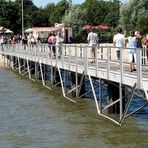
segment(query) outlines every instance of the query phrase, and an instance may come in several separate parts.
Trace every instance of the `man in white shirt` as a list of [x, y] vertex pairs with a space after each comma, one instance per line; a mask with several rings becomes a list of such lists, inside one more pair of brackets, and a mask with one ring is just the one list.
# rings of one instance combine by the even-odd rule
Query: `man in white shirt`
[[117, 56], [118, 60], [120, 60], [120, 51], [123, 50], [124, 46], [125, 48], [125, 37], [122, 33], [122, 28], [118, 28], [117, 30], [117, 34], [113, 37], [113, 44], [116, 48]]
[[62, 54], [62, 48], [61, 43], [62, 45], [62, 39], [61, 32], [57, 32], [57, 34], [55, 38], [56, 38], [56, 45], [55, 43], [56, 47], [56, 55], [60, 58]]
[[88, 35], [87, 40], [90, 47], [91, 45], [91, 59], [92, 57], [91, 63], [95, 62], [95, 51], [97, 47], [98, 45], [99, 47], [99, 39], [98, 34], [93, 31], [95, 31], [94, 27], [92, 30]]

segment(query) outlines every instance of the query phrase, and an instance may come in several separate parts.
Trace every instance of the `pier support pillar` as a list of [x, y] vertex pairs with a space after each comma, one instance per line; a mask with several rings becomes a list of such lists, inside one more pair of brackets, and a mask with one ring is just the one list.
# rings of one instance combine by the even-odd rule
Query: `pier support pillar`
[[31, 74], [33, 74], [34, 76], [35, 72], [35, 63], [32, 61], [30, 61], [30, 66]]
[[37, 62], [36, 61], [34, 67], [35, 65], [35, 78], [39, 78], [40, 74], [39, 70], [40, 71], [39, 63]]
[[20, 70], [22, 71], [24, 68], [24, 59], [20, 58]]
[[[60, 82], [60, 79], [59, 73], [57, 67], [53, 67], [53, 81], [52, 79], [53, 85], [54, 85], [59, 82]], [[58, 86], [62, 84], [58, 83], [60, 84], [56, 86]]]
[[51, 75], [50, 71], [50, 67], [47, 65], [45, 65], [45, 79], [46, 81], [50, 80], [50, 75]]
[[[81, 96], [81, 95], [85, 94], [86, 90], [85, 92], [85, 75], [83, 79], [82, 76], [83, 78], [82, 74], [77, 74], [77, 76], [75, 72], [71, 72], [71, 77], [72, 85], [72, 89], [75, 88], [77, 88], [73, 90], [72, 93], [72, 97], [76, 98], [77, 97]], [[79, 84], [79, 88], [78, 86]], [[84, 95], [83, 97], [85, 97]]]
[[[109, 83], [108, 86], [108, 90], [109, 100], [109, 104], [110, 104], [119, 99], [120, 97], [119, 91], [120, 92], [119, 84], [114, 82], [113, 83]], [[120, 112], [120, 101], [119, 101], [113, 105], [109, 107], [108, 112], [109, 113], [119, 114]], [[125, 105], [125, 98], [124, 100], [123, 97], [122, 97], [123, 100], [122, 101], [122, 111], [124, 111]], [[123, 96], [125, 96], [125, 91], [122, 87], [122, 96]]]

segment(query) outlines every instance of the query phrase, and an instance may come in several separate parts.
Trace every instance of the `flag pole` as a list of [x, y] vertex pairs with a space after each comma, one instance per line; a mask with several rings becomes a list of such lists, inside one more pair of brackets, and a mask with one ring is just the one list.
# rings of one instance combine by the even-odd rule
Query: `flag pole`
[[24, 8], [23, 4], [23, 0], [21, 0], [22, 12], [22, 38], [24, 35], [24, 17], [23, 6]]

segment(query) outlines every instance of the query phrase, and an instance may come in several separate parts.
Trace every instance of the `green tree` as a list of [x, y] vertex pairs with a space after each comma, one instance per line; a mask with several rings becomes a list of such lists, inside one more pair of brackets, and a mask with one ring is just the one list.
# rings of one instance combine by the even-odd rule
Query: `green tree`
[[147, 24], [147, 20], [144, 21], [142, 20], [148, 17], [148, 0], [129, 0], [129, 3], [122, 5], [121, 10], [121, 25], [122, 23], [126, 31], [134, 30], [138, 29], [137, 28], [141, 30], [141, 29], [146, 28], [148, 28]]
[[143, 30], [145, 33], [148, 29], [148, 15], [145, 14], [148, 14], [148, 11], [144, 11], [144, 12], [139, 13], [137, 17], [136, 28], [136, 30]]
[[119, 0], [116, 0], [112, 1], [114, 2], [110, 1], [106, 3], [106, 8], [108, 11], [105, 18], [103, 22], [103, 24], [105, 24], [109, 26], [112, 26], [114, 29], [117, 25], [118, 27], [119, 22], [120, 12], [120, 5], [121, 5]]
[[18, 10], [14, 2], [2, 0], [0, 0], [1, 5], [0, 6], [0, 13], [1, 11], [0, 16], [0, 26], [4, 26], [5, 28], [9, 28], [13, 30], [17, 30], [17, 27], [19, 27], [17, 23], [17, 21], [19, 17], [17, 14], [18, 14]]
[[83, 30], [82, 31], [82, 26], [86, 24], [85, 15], [85, 10], [82, 10], [79, 5], [76, 5], [74, 6], [70, 9], [68, 14], [64, 16], [63, 21], [63, 25], [64, 23], [67, 27], [68, 26], [72, 27], [74, 36], [74, 39], [72, 39], [76, 42], [80, 42], [84, 39], [82, 38], [85, 37], [87, 32]]
[[46, 26], [53, 26], [55, 22], [54, 21], [54, 16], [52, 15], [55, 9], [55, 4], [53, 3], [51, 3], [46, 6], [45, 7], [43, 10], [44, 11], [44, 15], [49, 19], [47, 21], [48, 25]]
[[68, 4], [67, 0], [61, 0], [60, 2], [55, 5], [55, 8], [52, 12], [50, 16], [50, 19], [52, 19], [52, 22], [57, 23], [62, 23], [62, 20], [66, 12], [67, 9], [68, 11], [69, 3]]
[[79, 28], [80, 25], [80, 27], [83, 26], [86, 22], [84, 21], [86, 21], [84, 16], [85, 12], [85, 10], [83, 10], [79, 7], [81, 6], [76, 5], [78, 6], [73, 6], [71, 10], [69, 10], [69, 13], [63, 17], [63, 21], [62, 21], [66, 26], [77, 27]]

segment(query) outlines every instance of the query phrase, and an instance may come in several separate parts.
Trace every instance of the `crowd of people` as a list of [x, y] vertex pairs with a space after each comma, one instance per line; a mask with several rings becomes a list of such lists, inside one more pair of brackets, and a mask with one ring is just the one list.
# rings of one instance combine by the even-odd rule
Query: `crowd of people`
[[[129, 57], [130, 69], [131, 72], [136, 71], [135, 62], [136, 64], [136, 49], [139, 48], [143, 48], [142, 43], [143, 35], [138, 31], [131, 31], [129, 36], [127, 38], [123, 33], [122, 27], [121, 29], [120, 26], [117, 30], [117, 33], [114, 35], [113, 40], [113, 45], [116, 49], [116, 51], [117, 59], [120, 60], [120, 51], [126, 47], [128, 47], [128, 53]], [[30, 44], [33, 46], [37, 43], [39, 42], [41, 43], [42, 41], [40, 37], [36, 34], [33, 33], [35, 32], [30, 32], [32, 33], [24, 34], [24, 36], [19, 35], [11, 37], [7, 36], [7, 40], [1, 33], [0, 38], [0, 44], [10, 43], [12, 44], [21, 43], [25, 45]], [[59, 59], [61, 56], [62, 52], [62, 48], [61, 44], [64, 42], [64, 38], [62, 37], [61, 32], [57, 31], [58, 32], [50, 32], [47, 39], [49, 50], [49, 57], [55, 58], [57, 56]], [[91, 61], [89, 62], [94, 63], [95, 61], [96, 48], [97, 50], [99, 47], [99, 37], [94, 28], [93, 29], [92, 27], [91, 32], [88, 33], [87, 40], [88, 44], [91, 48], [91, 56], [90, 54]], [[145, 43], [147, 49], [148, 47], [148, 31], [145, 38]], [[147, 61], [148, 59], [148, 50], [146, 50], [146, 51]]]
[[61, 57], [62, 53], [62, 48], [61, 44], [62, 44], [64, 40], [61, 34], [61, 32], [57, 32], [56, 34], [54, 33], [49, 33], [48, 39], [49, 53], [49, 57], [55, 58], [57, 56], [59, 59]]
[[125, 37], [123, 33], [122, 28], [118, 28], [116, 36], [115, 34], [113, 40], [113, 44], [116, 48], [118, 61], [119, 59], [120, 61], [120, 51], [126, 47], [128, 47], [128, 53], [129, 57], [130, 69], [131, 72], [136, 71], [135, 62], [136, 64], [136, 49], [141, 48], [143, 48], [142, 44], [142, 40], [143, 36], [139, 31], [130, 31], [130, 35], [127, 37]]
[[[13, 36], [4, 36], [2, 33], [0, 36], [0, 44], [11, 44], [22, 43], [24, 46], [24, 50], [28, 44], [33, 46], [32, 47], [38, 43], [43, 43], [43, 42], [42, 38], [33, 32], [29, 32], [31, 33], [25, 33], [24, 36], [19, 35]], [[46, 43], [48, 43], [49, 51], [49, 56], [50, 58], [52, 53], [52, 57], [55, 57], [57, 55], [59, 57], [60, 57], [62, 53], [62, 49], [61, 45], [64, 41], [64, 39], [61, 34], [61, 32], [57, 31], [59, 32], [50, 32], [48, 35]]]
[[[114, 35], [113, 40], [113, 44], [116, 49], [116, 55], [118, 60], [120, 60], [120, 53], [124, 48], [128, 47], [128, 53], [129, 57], [130, 69], [131, 72], [136, 71], [135, 62], [136, 64], [136, 49], [141, 48], [143, 48], [142, 43], [143, 35], [138, 31], [131, 31], [129, 36], [127, 38], [123, 33], [122, 27], [121, 29], [120, 26], [117, 30], [117, 34]], [[93, 27], [90, 33], [89, 32], [87, 38], [88, 44], [91, 48], [91, 58], [92, 60], [90, 61], [91, 63], [95, 62], [95, 49], [98, 49], [99, 47], [99, 38], [97, 34], [96, 32], [95, 34], [95, 30]], [[148, 48], [148, 32], [147, 32], [145, 40], [146, 48]], [[146, 50], [147, 59], [148, 61], [148, 50]]]
[[5, 33], [1, 34], [0, 35], [0, 40], [1, 44], [14, 44], [18, 43], [27, 44], [35, 44], [39, 42], [40, 42], [39, 36], [36, 34], [33, 33], [35, 32], [29, 32], [31, 33], [26, 33], [22, 36], [21, 34], [16, 35], [10, 34], [3, 34]]

